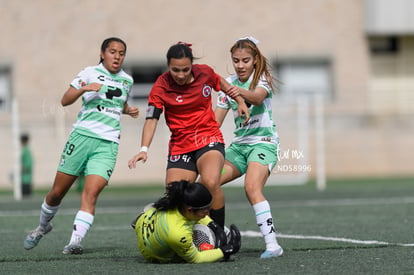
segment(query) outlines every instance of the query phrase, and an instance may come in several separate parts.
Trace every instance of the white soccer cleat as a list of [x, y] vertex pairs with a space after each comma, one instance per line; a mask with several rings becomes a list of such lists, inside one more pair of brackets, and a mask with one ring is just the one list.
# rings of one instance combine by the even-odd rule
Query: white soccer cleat
[[77, 239], [76, 241], [65, 246], [62, 252], [63, 254], [68, 255], [79, 255], [83, 253], [83, 248], [81, 244], [80, 243], [80, 239]]
[[279, 247], [279, 248], [273, 251], [267, 250], [262, 253], [260, 257], [262, 259], [264, 259], [278, 257], [282, 256], [284, 252], [282, 247]]

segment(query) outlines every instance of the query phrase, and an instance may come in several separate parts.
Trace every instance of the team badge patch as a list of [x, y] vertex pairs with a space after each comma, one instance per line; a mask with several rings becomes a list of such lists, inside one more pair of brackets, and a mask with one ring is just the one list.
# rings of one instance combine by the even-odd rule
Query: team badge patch
[[170, 162], [176, 162], [180, 160], [180, 156], [182, 155], [178, 155], [172, 156], [172, 154], [169, 158]]
[[146, 110], [146, 117], [153, 117], [155, 108], [155, 106], [151, 105], [149, 105]]
[[205, 97], [207, 97], [211, 95], [212, 89], [210, 86], [206, 85], [205, 84], [202, 90], [202, 95]]
[[79, 86], [82, 87], [86, 85], [86, 82], [79, 78], [78, 83]]
[[123, 89], [125, 90], [129, 90], [130, 89], [130, 85], [128, 81], [124, 80], [122, 83]]
[[223, 104], [228, 104], [228, 100], [226, 95], [223, 93], [219, 93], [217, 102]]

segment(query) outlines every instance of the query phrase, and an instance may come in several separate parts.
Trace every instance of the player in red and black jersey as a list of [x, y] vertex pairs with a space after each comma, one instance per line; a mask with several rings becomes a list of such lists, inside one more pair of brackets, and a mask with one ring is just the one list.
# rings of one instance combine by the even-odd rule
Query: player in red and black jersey
[[[185, 180], [192, 182], [200, 175], [199, 181], [209, 189], [214, 199], [210, 214], [211, 218], [224, 227], [224, 194], [220, 186], [220, 176], [224, 162], [224, 140], [212, 108], [211, 92], [221, 90], [231, 94], [239, 87], [232, 86], [209, 66], [193, 64], [193, 54], [189, 44], [180, 42], [168, 48], [167, 59], [168, 71], [160, 76], [156, 81], [148, 97], [148, 106], [146, 114], [146, 120], [143, 130], [140, 152], [127, 162], [130, 168], [136, 168], [136, 161], [147, 161], [147, 152], [155, 132], [160, 115], [164, 112], [166, 122], [171, 132], [169, 147], [166, 182]], [[239, 115], [245, 115], [245, 122], [249, 121], [249, 111], [243, 99], [239, 95], [235, 99], [239, 104]]]

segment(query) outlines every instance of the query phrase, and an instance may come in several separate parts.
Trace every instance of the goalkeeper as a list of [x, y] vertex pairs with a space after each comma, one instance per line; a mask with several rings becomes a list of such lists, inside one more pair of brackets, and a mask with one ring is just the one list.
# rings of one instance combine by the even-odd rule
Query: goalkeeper
[[[227, 238], [222, 228], [215, 223], [208, 215], [213, 199], [208, 189], [198, 182], [193, 183], [183, 180], [170, 183], [167, 186], [165, 195], [158, 200], [142, 213], [133, 221], [132, 226], [135, 230], [137, 237], [139, 250], [147, 261], [157, 263], [175, 263], [179, 262], [198, 263], [202, 263], [215, 262], [223, 259], [228, 260], [231, 255], [239, 251], [241, 244], [241, 238], [240, 233], [235, 225], [230, 225], [230, 238], [227, 242]], [[193, 228], [196, 223], [201, 223], [207, 225], [214, 233], [216, 237], [215, 249], [200, 251], [193, 243]]]

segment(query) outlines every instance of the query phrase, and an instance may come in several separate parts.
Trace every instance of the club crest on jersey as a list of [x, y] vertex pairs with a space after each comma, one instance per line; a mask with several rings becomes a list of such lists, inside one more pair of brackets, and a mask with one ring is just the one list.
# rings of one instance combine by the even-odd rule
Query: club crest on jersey
[[212, 88], [210, 86], [206, 85], [205, 84], [202, 90], [202, 95], [205, 97], [211, 96], [210, 95], [212, 91]]
[[122, 85], [124, 89], [125, 90], [129, 90], [130, 86], [129, 82], [125, 80], [122, 82]]
[[180, 160], [180, 155], [174, 155], [176, 156], [171, 155], [169, 159], [170, 159], [170, 162], [176, 162]]

